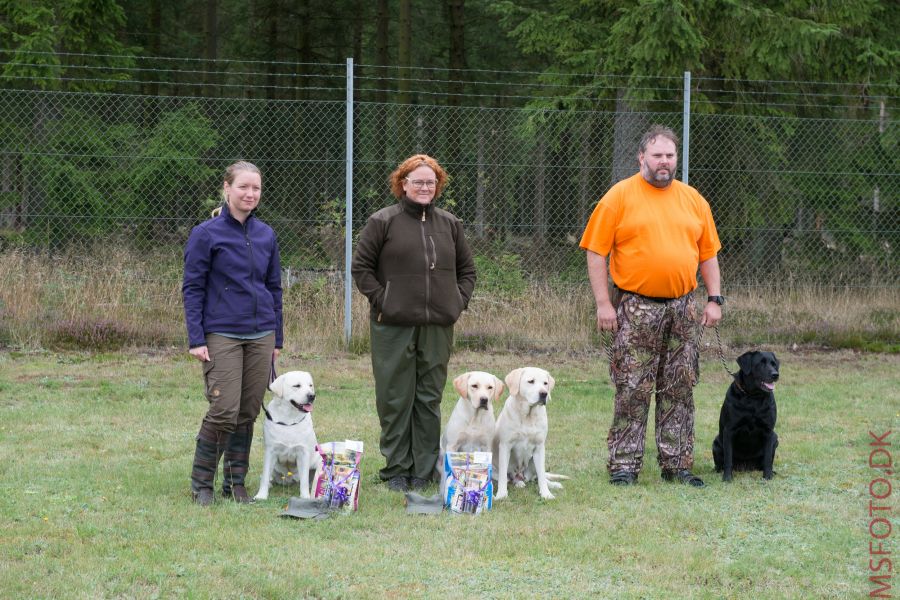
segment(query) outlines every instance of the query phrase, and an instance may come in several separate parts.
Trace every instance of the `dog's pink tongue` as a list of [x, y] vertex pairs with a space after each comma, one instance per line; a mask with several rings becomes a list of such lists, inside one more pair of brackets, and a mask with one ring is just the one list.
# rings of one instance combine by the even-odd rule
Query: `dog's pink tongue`
[[309, 404], [304, 404], [300, 406], [302, 410], [309, 413], [313, 411], [313, 405]]
[[762, 382], [762, 385], [767, 389], [771, 391], [773, 391], [775, 389], [775, 385], [774, 383]]

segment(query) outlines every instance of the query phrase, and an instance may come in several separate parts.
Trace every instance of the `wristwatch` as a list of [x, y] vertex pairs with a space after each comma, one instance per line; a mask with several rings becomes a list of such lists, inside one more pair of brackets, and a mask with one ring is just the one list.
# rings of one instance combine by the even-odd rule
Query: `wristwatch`
[[725, 302], [725, 297], [720, 295], [716, 295], [714, 296], [708, 296], [707, 301], [709, 302], [713, 302], [719, 305], [720, 306], [724, 304]]

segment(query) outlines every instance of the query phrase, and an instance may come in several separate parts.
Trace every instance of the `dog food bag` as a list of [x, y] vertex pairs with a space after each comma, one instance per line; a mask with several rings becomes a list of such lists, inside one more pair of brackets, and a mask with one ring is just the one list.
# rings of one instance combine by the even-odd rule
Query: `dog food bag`
[[313, 498], [323, 498], [327, 500], [331, 509], [352, 512], [358, 510], [358, 502], [360, 475], [360, 463], [363, 452], [363, 441], [346, 440], [342, 442], [330, 442], [318, 445], [317, 450], [322, 459], [321, 464], [316, 471], [313, 482]]
[[462, 514], [478, 514], [491, 509], [493, 495], [492, 472], [492, 452], [447, 452], [444, 458], [444, 470], [447, 484], [444, 504], [450, 512]]

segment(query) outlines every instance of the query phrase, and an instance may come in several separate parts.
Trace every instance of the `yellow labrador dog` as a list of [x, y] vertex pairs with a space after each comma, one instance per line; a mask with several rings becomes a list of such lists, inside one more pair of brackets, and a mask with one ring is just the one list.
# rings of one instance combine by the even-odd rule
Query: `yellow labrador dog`
[[548, 421], [546, 407], [555, 384], [553, 377], [544, 369], [528, 367], [512, 370], [505, 378], [509, 395], [497, 421], [492, 447], [494, 472], [498, 485], [494, 500], [501, 500], [508, 496], [508, 482], [512, 482], [517, 487], [524, 487], [526, 483], [536, 478], [540, 496], [545, 499], [554, 499], [550, 488], [558, 489], [563, 486], [555, 480], [568, 478], [545, 471], [545, 446], [548, 430]]
[[459, 395], [457, 403], [449, 419], [441, 440], [441, 452], [490, 452], [495, 430], [495, 422], [493, 402], [499, 399], [504, 387], [502, 382], [492, 374], [479, 371], [471, 371], [455, 377], [453, 384]]
[[275, 479], [279, 483], [299, 482], [301, 498], [310, 498], [310, 470], [315, 471], [322, 459], [316, 450], [317, 442], [311, 414], [315, 397], [313, 377], [306, 371], [291, 371], [281, 375], [268, 386], [274, 396], [265, 410], [264, 435], [264, 461], [259, 490], [254, 499], [267, 500], [271, 482]]
[[446, 486], [446, 475], [444, 467], [444, 457], [447, 452], [490, 452], [495, 431], [494, 401], [498, 400], [503, 390], [503, 382], [488, 372], [472, 371], [461, 374], [454, 379], [453, 385], [459, 395], [457, 403], [448, 421], [440, 441], [439, 459], [436, 467], [441, 484], [441, 496], [445, 496]]

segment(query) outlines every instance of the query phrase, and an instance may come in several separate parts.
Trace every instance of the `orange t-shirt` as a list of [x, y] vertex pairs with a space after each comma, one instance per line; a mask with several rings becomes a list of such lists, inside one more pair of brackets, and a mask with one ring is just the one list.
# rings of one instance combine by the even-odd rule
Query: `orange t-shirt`
[[646, 296], [673, 298], [683, 296], [696, 288], [698, 264], [717, 255], [721, 246], [708, 202], [693, 188], [675, 179], [665, 190], [651, 186], [639, 173], [614, 185], [597, 204], [582, 236], [580, 246], [602, 256], [610, 255], [610, 273], [614, 282], [619, 288]]

